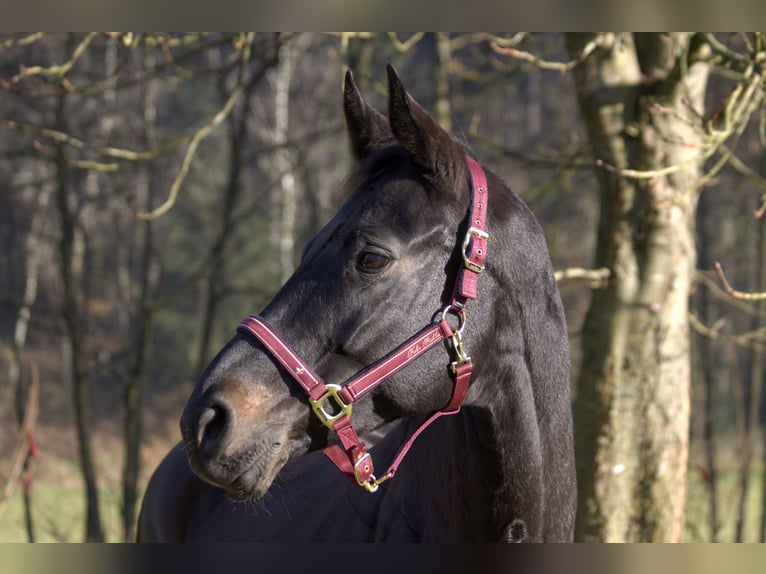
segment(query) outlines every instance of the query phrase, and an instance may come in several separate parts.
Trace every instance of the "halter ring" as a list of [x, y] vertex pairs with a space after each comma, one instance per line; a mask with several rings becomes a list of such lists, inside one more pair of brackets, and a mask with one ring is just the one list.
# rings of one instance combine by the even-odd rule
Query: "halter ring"
[[467, 321], [467, 317], [465, 309], [456, 307], [449, 303], [440, 313], [442, 319], [446, 319], [447, 314], [452, 314], [458, 318], [458, 328], [453, 330], [453, 339], [456, 335], [461, 337]]

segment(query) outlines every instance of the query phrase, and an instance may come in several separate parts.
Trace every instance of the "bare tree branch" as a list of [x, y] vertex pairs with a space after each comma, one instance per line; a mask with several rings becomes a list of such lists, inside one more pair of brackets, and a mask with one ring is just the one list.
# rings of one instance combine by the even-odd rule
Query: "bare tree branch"
[[510, 42], [511, 45], [503, 45], [494, 37], [489, 44], [496, 53], [531, 63], [544, 70], [550, 70], [564, 73], [568, 72], [584, 61], [599, 47], [609, 45], [613, 42], [613, 35], [609, 34], [601, 34], [594, 37], [594, 39], [586, 44], [578, 56], [578, 57], [567, 62], [555, 62], [547, 61], [532, 53], [518, 49], [513, 46], [513, 41]]
[[241, 92], [241, 86], [239, 83], [231, 93], [223, 107], [210, 121], [193, 135], [185, 153], [181, 167], [173, 181], [167, 199], [161, 205], [150, 212], [138, 212], [136, 215], [137, 218], [144, 221], [152, 220], [165, 214], [174, 206], [179, 191], [188, 173], [200, 142], [204, 139], [218, 126], [224, 121], [231, 111], [235, 103]]
[[619, 168], [610, 164], [602, 159], [597, 159], [595, 163], [597, 167], [601, 168], [626, 178], [637, 179], [651, 179], [672, 174], [696, 164], [699, 163], [698, 158], [694, 157], [680, 164], [669, 166], [665, 168], [653, 170], [638, 170], [626, 168]]
[[720, 318], [711, 326], [707, 326], [691, 311], [688, 316], [690, 326], [698, 333], [713, 340], [727, 342], [743, 348], [752, 349], [761, 352], [766, 352], [766, 328], [763, 328], [748, 332], [739, 334], [730, 334], [722, 333], [722, 329], [727, 322], [725, 318]]
[[136, 214], [138, 219], [146, 221], [156, 219], [169, 211], [174, 205], [179, 191], [187, 175], [199, 144], [205, 138], [228, 117], [243, 89], [243, 78], [244, 70], [252, 55], [252, 44], [255, 34], [248, 33], [243, 37], [240, 47], [241, 55], [239, 72], [236, 85], [221, 110], [204, 126], [193, 135], [185, 153], [180, 170], [174, 179], [170, 189], [168, 197], [164, 203], [150, 212], [140, 212]]
[[399, 52], [407, 52], [419, 42], [420, 42], [426, 33], [418, 32], [414, 34], [409, 38], [403, 42], [399, 40], [398, 35], [394, 32], [389, 32], [388, 35], [394, 46]]
[[29, 34], [20, 38], [11, 38], [4, 40], [0, 43], [0, 49], [7, 49], [14, 46], [24, 46], [29, 45], [39, 40], [44, 36], [45, 32], [34, 32], [36, 33]]
[[744, 292], [734, 289], [729, 283], [725, 275], [721, 264], [716, 260], [714, 267], [727, 293], [732, 297], [737, 299], [750, 300], [749, 301], [766, 299], [766, 292]]
[[98, 33], [94, 32], [89, 32], [83, 39], [74, 50], [70, 59], [62, 65], [54, 65], [49, 67], [35, 66], [27, 68], [23, 67], [19, 73], [11, 79], [11, 83], [17, 83], [23, 79], [36, 75], [41, 75], [62, 81], [82, 55]]
[[569, 268], [561, 270], [554, 271], [554, 276], [557, 282], [563, 282], [569, 280], [579, 279], [586, 280], [591, 288], [595, 289], [605, 287], [611, 274], [608, 268], [591, 269], [579, 268]]
[[89, 150], [99, 155], [127, 161], [147, 161], [155, 158], [162, 154], [172, 150], [194, 137], [194, 135], [181, 137], [170, 141], [155, 149], [141, 152], [126, 149], [107, 146], [94, 146], [61, 131], [18, 122], [11, 120], [6, 120], [1, 124], [8, 129], [29, 133], [41, 136], [51, 140], [55, 143], [65, 144], [75, 149], [82, 150]]
[[19, 429], [15, 447], [12, 455], [4, 489], [0, 499], [0, 517], [5, 506], [12, 495], [21, 476], [25, 460], [30, 451], [30, 440], [36, 424], [39, 407], [39, 369], [33, 362], [31, 371], [32, 376], [26, 405], [21, 425]]
[[694, 275], [694, 281], [701, 284], [706, 288], [717, 298], [723, 301], [728, 305], [752, 317], [761, 317], [766, 321], [766, 314], [761, 313], [756, 306], [750, 304], [745, 301], [733, 297], [722, 288], [718, 284], [711, 275], [713, 273], [697, 270]]

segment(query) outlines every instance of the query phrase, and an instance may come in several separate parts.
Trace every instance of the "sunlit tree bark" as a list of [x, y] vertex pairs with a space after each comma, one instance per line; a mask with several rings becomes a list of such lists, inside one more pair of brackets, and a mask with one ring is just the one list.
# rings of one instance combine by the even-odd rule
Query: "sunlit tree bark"
[[[690, 406], [690, 351], [687, 314], [692, 274], [695, 266], [694, 221], [703, 158], [701, 132], [694, 128], [703, 109], [708, 64], [695, 60], [693, 36], [686, 34], [622, 34], [611, 37], [575, 70], [576, 89], [595, 158], [600, 161], [596, 171], [601, 193], [601, 210], [595, 266], [610, 269], [609, 287], [595, 292], [583, 327], [583, 356], [575, 413], [579, 492], [578, 540], [630, 541], [679, 541], [683, 533]], [[569, 34], [569, 51], [575, 58], [593, 38], [593, 34]]]

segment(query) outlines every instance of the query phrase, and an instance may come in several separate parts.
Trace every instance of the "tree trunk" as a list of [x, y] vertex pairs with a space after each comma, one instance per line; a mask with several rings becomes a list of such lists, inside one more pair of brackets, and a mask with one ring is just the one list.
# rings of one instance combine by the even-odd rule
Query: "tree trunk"
[[[759, 517], [758, 541], [762, 543], [766, 542], [766, 420], [763, 420], [761, 428], [761, 443], [762, 447], [761, 458], [762, 469], [761, 488], [761, 503]], [[762, 214], [758, 226], [758, 256], [760, 275], [758, 291], [766, 291], [766, 222]], [[760, 414], [766, 415], [766, 374], [764, 370], [766, 355], [760, 351], [755, 358], [759, 365], [761, 390], [760, 395], [761, 401]], [[766, 300], [760, 300], [758, 304], [759, 316], [762, 321], [766, 318]], [[766, 158], [762, 158], [760, 163], [762, 170], [766, 168]], [[754, 422], [757, 427], [758, 416]]]
[[[716, 451], [716, 435], [714, 422], [714, 411], [719, 399], [716, 395], [717, 365], [716, 357], [717, 347], [709, 336], [699, 334], [697, 338], [699, 377], [703, 382], [704, 393], [703, 420], [703, 448], [705, 455], [704, 481], [707, 490], [710, 534], [710, 542], [718, 542], [720, 526], [718, 492], [718, 473]], [[715, 236], [712, 227], [714, 222], [709, 207], [710, 200], [709, 195], [703, 194], [699, 202], [698, 213], [699, 235], [698, 245], [699, 265], [701, 269], [712, 269], [714, 264], [711, 255], [710, 237]], [[711, 325], [717, 308], [707, 288], [698, 290], [698, 308], [700, 317], [705, 325]]]
[[[50, 198], [50, 189], [47, 185], [37, 192], [37, 202], [30, 227], [29, 234], [25, 241], [24, 290], [14, 323], [10, 358], [8, 368], [8, 381], [15, 388], [17, 417], [21, 425], [28, 392], [27, 386], [24, 382], [22, 363], [22, 353], [26, 344], [28, 329], [33, 307], [37, 299], [40, 270], [42, 264], [41, 241], [41, 235], [45, 222], [45, 214]], [[35, 542], [35, 531], [34, 522], [31, 510], [31, 488], [24, 488], [22, 495], [24, 504], [26, 528], [29, 542]], [[30, 462], [28, 454], [25, 463], [25, 473]]]
[[297, 62], [308, 41], [308, 36], [303, 35], [287, 41], [279, 47], [279, 59], [274, 78], [275, 104], [275, 123], [272, 136], [274, 144], [277, 149], [274, 156], [274, 163], [276, 170], [280, 175], [280, 188], [277, 204], [280, 208], [279, 227], [275, 235], [278, 239], [279, 262], [281, 283], [286, 282], [293, 272], [295, 264], [295, 235], [298, 187], [293, 172], [295, 168], [295, 153], [286, 146], [288, 140], [289, 126], [290, 87]]
[[452, 117], [450, 87], [450, 79], [452, 54], [450, 34], [442, 32], [435, 34], [436, 54], [434, 69], [435, 93], [435, 117], [440, 126], [448, 133], [452, 131]]
[[[575, 408], [575, 431], [580, 492], [576, 536], [580, 540], [627, 541], [679, 541], [683, 534], [690, 403], [690, 349], [688, 327], [688, 301], [695, 262], [694, 221], [702, 156], [698, 132], [690, 127], [697, 119], [688, 106], [701, 113], [708, 66], [688, 61], [690, 34], [622, 34], [614, 36], [611, 46], [603, 45], [575, 70], [576, 91], [595, 157], [604, 162], [596, 171], [602, 198], [595, 267], [610, 268], [609, 288], [595, 292], [583, 326], [583, 356]], [[572, 33], [567, 38], [571, 56], [577, 57], [593, 35]], [[617, 171], [627, 168], [655, 174], [635, 178]], [[683, 166], [671, 171], [655, 172], [671, 166]]]
[[[197, 358], [193, 378], [198, 377], [211, 358], [210, 351], [214, 322], [218, 309], [227, 287], [227, 279], [225, 264], [228, 249], [234, 234], [234, 219], [235, 211], [240, 199], [242, 188], [242, 174], [246, 163], [243, 156], [247, 136], [248, 119], [252, 110], [250, 98], [254, 90], [269, 68], [273, 65], [273, 61], [267, 61], [260, 70], [256, 71], [244, 87], [238, 114], [233, 110], [228, 119], [228, 127], [229, 161], [226, 187], [222, 200], [221, 215], [216, 234], [212, 244], [209, 270], [205, 278], [203, 287], [202, 320]], [[220, 87], [225, 98], [224, 81]]]
[[[144, 229], [141, 248], [137, 301], [131, 303], [134, 310], [131, 328], [134, 345], [133, 361], [128, 374], [124, 393], [125, 419], [124, 433], [125, 455], [122, 484], [123, 490], [122, 505], [123, 539], [126, 543], [135, 541], [138, 497], [138, 482], [140, 470], [140, 449], [142, 433], [141, 410], [146, 379], [146, 360], [150, 346], [153, 318], [151, 291], [151, 269], [154, 257], [153, 221], [146, 221], [138, 225]], [[155, 131], [156, 102], [156, 91], [152, 82], [147, 82], [143, 88], [142, 100], [143, 116], [143, 145], [145, 149], [154, 149], [157, 143]], [[142, 166], [136, 182], [136, 195], [144, 204], [143, 209], [149, 211], [154, 204], [154, 192], [156, 188], [153, 165]], [[146, 70], [154, 67], [154, 55], [148, 50], [143, 63]]]
[[[60, 276], [63, 292], [62, 309], [69, 346], [69, 365], [72, 381], [75, 422], [82, 474], [86, 493], [86, 542], [102, 542], [104, 538], [100, 516], [98, 490], [96, 482], [96, 473], [90, 441], [90, 397], [88, 377], [86, 371], [86, 344], [83, 322], [81, 292], [84, 286], [77, 280], [77, 271], [83, 256], [83, 247], [78, 244], [77, 231], [78, 207], [70, 189], [69, 172], [63, 144], [58, 144], [56, 152], [56, 195], [61, 235], [59, 240]], [[56, 129], [65, 132], [64, 121], [66, 114], [66, 96], [60, 96]]]
[[[222, 297], [222, 292], [226, 282], [224, 266], [226, 253], [233, 231], [231, 223], [241, 189], [241, 179], [242, 161], [241, 152], [244, 139], [247, 111], [245, 111], [238, 124], [233, 113], [228, 120], [233, 126], [230, 131], [229, 144], [229, 162], [228, 179], [223, 199], [221, 217], [217, 234], [212, 245], [210, 266], [204, 281], [204, 301], [202, 307], [202, 321], [199, 348], [197, 352], [197, 361], [193, 375], [194, 378], [198, 377], [210, 359], [210, 348], [215, 317]], [[244, 110], [250, 107], [245, 103]]]
[[[752, 461], [756, 448], [758, 425], [758, 416], [761, 405], [761, 394], [763, 390], [764, 380], [763, 365], [764, 357], [761, 347], [748, 349], [749, 369], [748, 375], [749, 383], [745, 424], [745, 444], [740, 455], [740, 461], [739, 482], [741, 486], [738, 503], [737, 518], [735, 537], [735, 542], [743, 542], [747, 509], [747, 501], [752, 469]], [[766, 226], [763, 221], [756, 221], [754, 233], [755, 237], [752, 259], [755, 263], [752, 270], [752, 291], [758, 291], [766, 289], [766, 250], [763, 245], [766, 240]], [[761, 323], [766, 311], [766, 303], [759, 301], [756, 306], [760, 314], [752, 316], [750, 323], [750, 330], [755, 331], [761, 327]], [[759, 527], [759, 538], [761, 532]]]

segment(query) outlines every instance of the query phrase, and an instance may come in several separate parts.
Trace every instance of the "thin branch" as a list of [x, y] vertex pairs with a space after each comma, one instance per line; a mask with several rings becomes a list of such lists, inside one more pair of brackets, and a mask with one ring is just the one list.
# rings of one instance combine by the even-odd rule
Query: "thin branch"
[[739, 63], [747, 63], [749, 59], [748, 56], [734, 51], [717, 39], [713, 33], [706, 33], [702, 36], [715, 53], [729, 60]]
[[403, 42], [399, 40], [398, 35], [394, 32], [389, 32], [388, 34], [389, 38], [396, 49], [400, 52], [407, 52], [418, 43], [421, 41], [425, 34], [422, 32], [418, 32], [414, 34], [409, 38]]
[[502, 47], [514, 46], [521, 42], [529, 33], [523, 32], [519, 32], [510, 37], [497, 36], [490, 33], [478, 32], [476, 33], [466, 33], [454, 36], [451, 40], [451, 44], [454, 51], [458, 51], [470, 46], [486, 43], [493, 40]]
[[28, 124], [24, 124], [10, 120], [5, 120], [2, 125], [9, 129], [42, 136], [56, 143], [68, 145], [73, 148], [80, 150], [90, 150], [99, 155], [129, 161], [147, 161], [155, 158], [162, 154], [167, 152], [190, 140], [193, 136], [185, 136], [172, 140], [156, 149], [139, 152], [131, 150], [106, 146], [104, 147], [93, 146], [66, 133], [60, 131]]
[[44, 36], [45, 32], [38, 32], [29, 34], [20, 38], [10, 38], [0, 42], [0, 49], [6, 49], [10, 48], [14, 46], [24, 46], [29, 45], [39, 40]]
[[518, 32], [509, 38], [488, 34], [489, 38], [492, 44], [494, 44], [502, 48], [508, 48], [516, 46], [522, 42], [526, 38], [528, 34], [527, 32]]
[[702, 285], [706, 288], [718, 299], [725, 302], [728, 305], [750, 316], [756, 317], [760, 317], [766, 320], [766, 314], [762, 313], [757, 307], [742, 300], [734, 298], [721, 288], [712, 275], [712, 272], [708, 272], [696, 270], [694, 274], [694, 281]]
[[734, 289], [729, 283], [725, 275], [721, 264], [717, 260], [714, 264], [715, 270], [723, 285], [726, 292], [733, 298], [738, 299], [749, 300], [749, 301], [766, 299], [766, 292], [744, 292]]
[[717, 320], [713, 325], [709, 327], [704, 324], [693, 312], [689, 312], [688, 316], [689, 322], [693, 329], [700, 334], [713, 340], [718, 340], [721, 336], [720, 330], [727, 324], [726, 318], [722, 317]]
[[327, 33], [331, 36], [336, 36], [340, 38], [341, 48], [341, 53], [347, 53], [348, 51], [350, 41], [355, 38], [369, 40], [375, 35], [371, 33], [361, 32], [342, 32], [340, 33]]
[[82, 169], [94, 171], [102, 173], [110, 173], [118, 171], [120, 168], [120, 163], [105, 163], [87, 160], [70, 160], [66, 162], [70, 166], [78, 169]]
[[563, 164], [567, 168], [582, 170], [589, 170], [593, 167], [591, 163], [584, 161], [580, 161], [589, 151], [583, 146], [572, 151], [563, 151], [556, 155], [548, 155], [543, 152], [529, 152], [518, 149], [511, 148], [499, 141], [477, 134], [471, 134], [471, 142], [478, 142], [490, 147], [505, 157], [522, 162], [526, 165], [533, 167], [550, 168], [560, 170]]
[[599, 34], [592, 40], [585, 45], [578, 57], [567, 62], [553, 62], [544, 60], [536, 55], [526, 51], [520, 50], [512, 46], [504, 46], [495, 39], [490, 42], [490, 46], [496, 53], [531, 63], [544, 70], [550, 70], [562, 73], [568, 72], [586, 60], [598, 47], [606, 45], [611, 37], [606, 34]]
[[157, 46], [180, 47], [196, 44], [200, 40], [211, 35], [205, 32], [199, 33], [195, 32], [193, 33], [184, 33], [178, 36], [170, 36], [165, 34], [153, 35], [141, 34], [133, 37], [132, 33], [127, 33], [123, 34], [123, 41], [126, 45], [130, 44], [132, 48], [140, 44], [144, 44], [148, 46]]
[[761, 352], [766, 352], [766, 336], [766, 331], [762, 329], [736, 335], [722, 333], [721, 330], [726, 323], [724, 318], [719, 319], [710, 327], [706, 326], [693, 312], [689, 312], [688, 315], [689, 324], [695, 331], [701, 335], [716, 341], [728, 342], [740, 347], [755, 350]]
[[659, 169], [653, 170], [639, 170], [624, 168], [619, 168], [610, 164], [601, 158], [596, 160], [596, 166], [612, 173], [614, 173], [626, 178], [637, 179], [651, 179], [668, 175], [675, 173], [685, 168], [691, 167], [699, 162], [699, 158], [694, 157], [682, 163]]
[[554, 271], [554, 276], [557, 282], [563, 282], [569, 280], [579, 279], [586, 280], [591, 288], [605, 288], [611, 271], [607, 268], [591, 269], [579, 268], [569, 268], [561, 270]]
[[740, 32], [739, 35], [742, 39], [746, 47], [749, 52], [753, 53], [755, 49], [754, 48], [753, 44], [749, 38], [746, 32]]
[[31, 369], [32, 376], [24, 413], [21, 425], [19, 429], [15, 447], [10, 460], [10, 465], [4, 489], [0, 498], [0, 517], [5, 506], [12, 495], [23, 471], [24, 462], [31, 449], [31, 436], [35, 428], [39, 407], [39, 369], [34, 362]]
[[238, 85], [232, 92], [221, 110], [204, 126], [193, 135], [183, 159], [181, 167], [173, 181], [167, 199], [161, 205], [150, 212], [137, 212], [136, 217], [143, 221], [149, 221], [157, 218], [168, 212], [174, 205], [179, 191], [187, 175], [200, 142], [204, 139], [218, 126], [224, 121], [231, 111], [235, 103], [241, 92], [241, 85]]
[[[113, 73], [74, 87], [66, 78], [62, 78], [62, 86], [58, 87], [51, 83], [42, 84], [44, 89], [31, 89], [19, 90], [18, 85], [0, 77], [0, 88], [23, 99], [45, 97], [70, 92], [91, 96], [100, 94], [106, 86], [113, 86], [117, 89], [123, 89], [159, 78], [169, 82], [182, 81], [189, 77], [188, 71], [177, 66], [184, 61], [198, 61], [197, 55], [215, 47], [231, 43], [238, 36], [232, 32], [224, 35], [209, 36], [204, 34], [181, 38], [174, 42], [172, 37], [168, 42], [143, 42], [149, 45], [157, 46], [165, 52], [173, 48], [193, 46], [179, 54], [173, 54], [171, 60], [164, 60], [139, 77], [134, 76], [135, 70], [130, 67], [119, 67]], [[114, 41], [125, 43], [130, 40], [132, 49], [140, 43], [142, 35], [118, 34], [106, 33], [106, 36]], [[197, 68], [194, 73], [195, 77], [223, 72], [230, 64], [225, 62], [222, 68], [219, 64], [212, 68]], [[169, 75], [168, 70], [183, 70], [183, 74]], [[86, 77], [81, 81], [88, 81]]]
[[[650, 179], [670, 175], [706, 160], [718, 153], [720, 156], [714, 164], [695, 184], [695, 189], [705, 185], [726, 165], [731, 162], [734, 155], [733, 149], [747, 126], [749, 119], [763, 100], [763, 92], [758, 89], [764, 78], [756, 74], [751, 74], [745, 83], [740, 83], [722, 105], [721, 110], [716, 116], [722, 118], [720, 130], [713, 126], [716, 122], [709, 119], [704, 122], [704, 126], [696, 126], [686, 119], [682, 120], [705, 135], [700, 156], [692, 157], [681, 163], [654, 170], [639, 170], [617, 167], [599, 158], [595, 162], [598, 167], [626, 178], [637, 179]], [[653, 105], [652, 112], [669, 113], [667, 109], [658, 105]], [[734, 141], [729, 147], [724, 144], [727, 140]], [[736, 164], [735, 169], [744, 166], [744, 164]], [[688, 145], [681, 142], [674, 142], [678, 145]]]
[[228, 117], [243, 89], [243, 81], [244, 70], [251, 57], [251, 50], [254, 37], [254, 33], [248, 33], [243, 39], [241, 50], [240, 66], [236, 85], [223, 107], [210, 121], [193, 135], [183, 159], [181, 167], [173, 181], [167, 198], [164, 203], [150, 212], [138, 212], [135, 217], [144, 221], [151, 221], [167, 213], [174, 205], [179, 191], [187, 175], [199, 144], [205, 138]]
[[94, 32], [90, 32], [83, 39], [74, 50], [70, 59], [62, 65], [56, 65], [49, 67], [35, 66], [28, 68], [22, 68], [21, 72], [12, 78], [11, 83], [17, 83], [23, 79], [36, 75], [40, 75], [57, 78], [61, 82], [85, 51], [88, 46], [99, 33]]
[[[761, 190], [761, 195], [766, 194], [766, 179], [762, 177], [753, 169], [746, 164], [738, 157], [731, 152], [730, 151], [729, 164], [748, 180]], [[722, 148], [726, 151], [729, 151], [727, 147], [722, 144]], [[755, 215], [759, 217], [758, 212]]]

